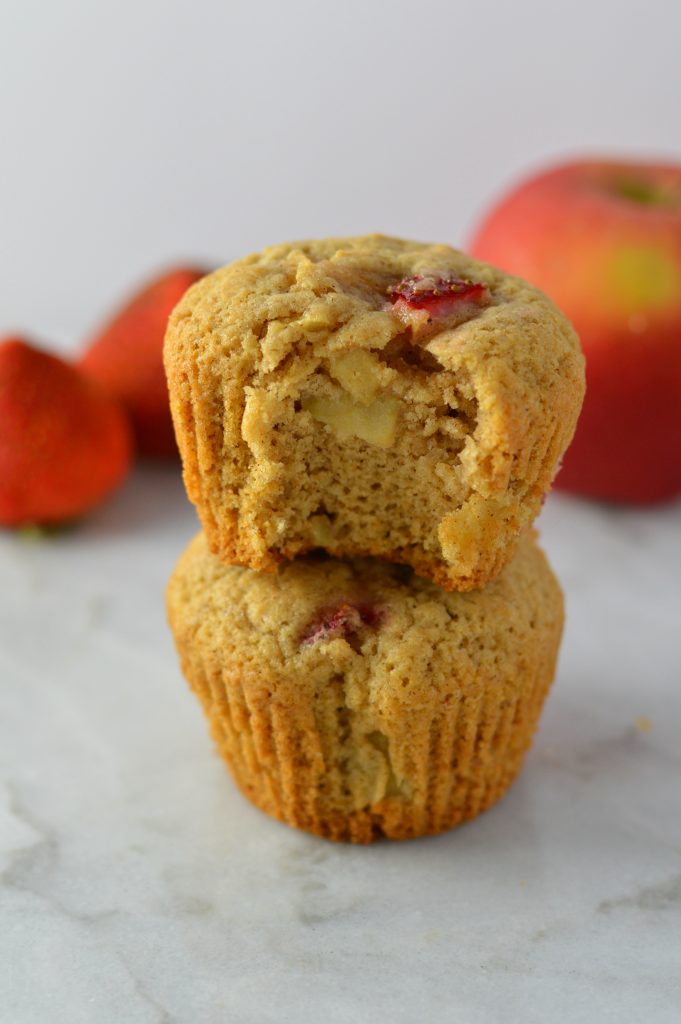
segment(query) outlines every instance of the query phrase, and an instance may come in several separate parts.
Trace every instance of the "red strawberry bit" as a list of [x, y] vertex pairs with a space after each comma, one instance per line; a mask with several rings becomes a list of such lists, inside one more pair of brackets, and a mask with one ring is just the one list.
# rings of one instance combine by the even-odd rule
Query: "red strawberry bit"
[[345, 601], [335, 606], [323, 609], [307, 628], [301, 640], [301, 645], [308, 645], [323, 640], [328, 640], [337, 638], [346, 639], [355, 635], [364, 627], [374, 628], [378, 626], [382, 617], [380, 610], [370, 605], [356, 605]]
[[453, 319], [460, 323], [469, 318], [474, 312], [475, 307], [481, 308], [489, 304], [491, 297], [489, 289], [484, 283], [462, 278], [432, 273], [434, 274], [416, 275], [405, 279], [388, 291], [395, 312], [403, 321], [423, 327], [431, 325], [434, 320]]

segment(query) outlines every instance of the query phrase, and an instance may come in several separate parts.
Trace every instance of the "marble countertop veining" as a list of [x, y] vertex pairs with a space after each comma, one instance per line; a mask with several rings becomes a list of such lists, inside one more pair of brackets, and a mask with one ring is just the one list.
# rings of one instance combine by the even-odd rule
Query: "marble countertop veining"
[[290, 830], [262, 816], [237, 794], [209, 744], [198, 707], [182, 681], [164, 618], [161, 593], [172, 564], [196, 526], [175, 469], [139, 469], [122, 492], [80, 529], [48, 541], [0, 535], [0, 1024], [319, 1024], [551, 1022], [679, 1024], [681, 1009], [681, 505], [643, 512], [607, 509], [556, 496], [549, 499], [540, 524], [544, 542], [568, 595], [568, 623], [557, 681], [524, 772], [505, 800], [480, 819], [443, 837], [367, 848], [336, 846]]

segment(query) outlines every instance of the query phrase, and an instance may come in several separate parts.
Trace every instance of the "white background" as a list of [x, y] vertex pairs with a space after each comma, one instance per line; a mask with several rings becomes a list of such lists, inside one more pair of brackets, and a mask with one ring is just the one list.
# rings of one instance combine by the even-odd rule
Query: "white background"
[[187, 3], [150, 0], [0, 0], [0, 328], [31, 332], [44, 340], [76, 345], [128, 289], [162, 265], [182, 259], [200, 259], [210, 266], [286, 238], [381, 231], [460, 244], [485, 205], [517, 176], [547, 161], [581, 152], [681, 156], [681, 4], [676, 0], [600, 0], [491, 2], [312, 0]]

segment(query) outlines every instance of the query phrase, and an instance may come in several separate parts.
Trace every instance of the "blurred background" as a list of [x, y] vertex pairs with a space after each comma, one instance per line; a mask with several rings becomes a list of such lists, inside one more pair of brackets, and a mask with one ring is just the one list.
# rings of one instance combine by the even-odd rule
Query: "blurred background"
[[0, 304], [2, 328], [26, 331], [51, 344], [75, 346], [123, 296], [159, 267], [186, 259], [214, 266], [270, 243], [298, 237], [383, 231], [420, 239], [461, 243], [488, 204], [518, 177], [544, 163], [587, 152], [673, 157], [681, 152], [680, 67], [681, 5], [668, 0], [553, 3], [537, 1], [457, 3], [440, 0], [324, 3], [317, 0], [187, 3], [147, 0], [59, 0], [2, 0], [0, 7], [0, 236]]

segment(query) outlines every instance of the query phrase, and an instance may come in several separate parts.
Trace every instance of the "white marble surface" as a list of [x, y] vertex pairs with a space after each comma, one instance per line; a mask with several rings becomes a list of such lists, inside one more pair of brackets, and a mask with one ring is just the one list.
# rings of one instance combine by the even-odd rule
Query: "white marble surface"
[[614, 511], [552, 497], [542, 517], [543, 538], [567, 592], [569, 617], [559, 675], [525, 771], [505, 801], [477, 821], [442, 838], [366, 848], [339, 847], [299, 834], [265, 818], [238, 795], [208, 743], [200, 714], [181, 679], [162, 611], [162, 589], [172, 563], [196, 525], [172, 470], [139, 470], [124, 491], [78, 531], [45, 542], [0, 535], [0, 1020], [4, 1024], [267, 1024], [419, 1022], [558, 1024], [565, 1022], [679, 1024], [681, 1008], [681, 505], [647, 513]]

